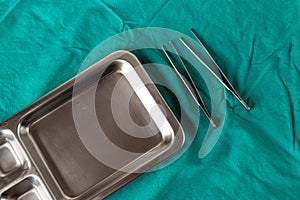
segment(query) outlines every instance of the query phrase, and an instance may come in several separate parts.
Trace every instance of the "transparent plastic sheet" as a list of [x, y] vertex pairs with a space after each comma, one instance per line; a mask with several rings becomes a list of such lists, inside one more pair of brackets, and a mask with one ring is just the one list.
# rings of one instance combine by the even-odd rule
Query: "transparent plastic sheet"
[[[298, 198], [299, 178], [299, 97], [299, 58], [299, 1], [237, 1], [233, 2], [223, 1], [191, 1], [182, 3], [181, 1], [153, 1], [150, 6], [146, 1], [128, 1], [124, 3], [115, 0], [79, 2], [67, 1], [53, 2], [17, 1], [2, 1], [0, 8], [1, 20], [0, 29], [1, 33], [0, 58], [1, 62], [0, 85], [1, 96], [0, 113], [2, 121], [74, 75], [85, 57], [96, 45], [107, 38], [124, 30], [147, 26], [166, 27], [187, 33], [190, 27], [194, 27], [200, 35], [218, 63], [243, 97], [249, 96], [254, 109], [249, 113], [245, 112], [231, 95], [227, 95], [227, 113], [225, 126], [222, 133], [220, 144], [215, 146], [214, 152], [204, 159], [198, 159], [199, 145], [202, 141], [206, 131], [200, 131], [191, 147], [180, 159], [165, 169], [144, 175], [117, 192], [107, 199], [197, 199], [202, 198], [215, 199], [219, 198], [230, 199], [237, 197], [246, 199], [251, 198], [267, 198], [294, 199]], [[148, 53], [152, 61], [158, 59], [156, 53]], [[141, 55], [142, 61], [150, 59]], [[188, 165], [190, 170], [181, 170]]]

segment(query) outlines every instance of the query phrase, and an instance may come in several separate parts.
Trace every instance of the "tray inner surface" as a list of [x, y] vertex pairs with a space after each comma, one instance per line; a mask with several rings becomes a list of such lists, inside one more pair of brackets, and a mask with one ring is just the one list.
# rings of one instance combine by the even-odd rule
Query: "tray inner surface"
[[[77, 133], [72, 114], [72, 103], [70, 99], [64, 102], [48, 112], [36, 119], [28, 125], [28, 133], [38, 148], [51, 172], [59, 184], [64, 194], [71, 197], [75, 197], [90, 189], [98, 183], [118, 171], [103, 164], [93, 157], [86, 149], [83, 145]], [[149, 125], [151, 118], [144, 106], [143, 99], [139, 99], [135, 93], [132, 96], [133, 90], [130, 84], [120, 70], [112, 72], [100, 80], [97, 84], [97, 91], [95, 97], [95, 108], [99, 123], [109, 139], [117, 146], [125, 150], [132, 152], [145, 153], [154, 148], [162, 144], [163, 140], [162, 134], [160, 133], [155, 125], [149, 127], [143, 132], [134, 135], [143, 134], [144, 138], [134, 137], [122, 131], [115, 122], [111, 110], [111, 98], [113, 90], [119, 80], [122, 89], [118, 91], [118, 99], [114, 98], [120, 109], [126, 106], [124, 100], [125, 96], [132, 95], [130, 98], [129, 108], [131, 119], [125, 119], [128, 123], [132, 123], [132, 119], [136, 124], [143, 126]], [[77, 98], [87, 96], [92, 92], [89, 87], [79, 94]], [[86, 111], [92, 109], [83, 103], [81, 108]], [[118, 159], [118, 155], [113, 155], [111, 159]], [[154, 130], [157, 134], [153, 135]], [[149, 134], [150, 137], [145, 137]]]

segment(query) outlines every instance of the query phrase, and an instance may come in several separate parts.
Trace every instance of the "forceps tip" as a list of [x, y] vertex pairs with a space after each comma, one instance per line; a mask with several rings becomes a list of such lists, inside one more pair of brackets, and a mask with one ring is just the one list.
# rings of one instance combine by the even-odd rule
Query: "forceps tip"
[[241, 102], [244, 107], [249, 111], [251, 110], [251, 109], [248, 105], [243, 99]]
[[217, 126], [215, 122], [214, 122], [212, 118], [210, 118], [210, 123], [214, 129], [215, 128], [217, 127]]

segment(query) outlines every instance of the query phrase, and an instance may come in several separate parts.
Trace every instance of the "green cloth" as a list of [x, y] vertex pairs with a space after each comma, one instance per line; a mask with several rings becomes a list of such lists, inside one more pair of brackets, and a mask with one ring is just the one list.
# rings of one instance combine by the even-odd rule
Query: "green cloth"
[[[249, 97], [249, 103], [253, 108], [248, 114], [235, 99], [226, 90], [227, 106], [226, 119], [220, 139], [210, 154], [203, 159], [198, 158], [198, 153], [206, 131], [200, 128], [207, 126], [207, 121], [202, 119], [196, 138], [190, 147], [178, 160], [162, 170], [144, 174], [106, 199], [186, 199], [299, 199], [300, 186], [300, 0], [275, 1], [267, 0], [263, 1], [221, 0], [161, 1], [105, 0], [69, 1], [65, 0], [47, 1], [21, 0], [0, 0], [0, 121], [4, 120], [75, 75], [84, 59], [93, 48], [109, 37], [126, 30], [142, 27], [163, 27], [179, 31], [191, 36], [188, 29], [193, 27], [201, 37], [216, 60], [242, 97]], [[153, 57], [141, 58], [142, 63], [154, 59], [156, 54], [152, 54]]]

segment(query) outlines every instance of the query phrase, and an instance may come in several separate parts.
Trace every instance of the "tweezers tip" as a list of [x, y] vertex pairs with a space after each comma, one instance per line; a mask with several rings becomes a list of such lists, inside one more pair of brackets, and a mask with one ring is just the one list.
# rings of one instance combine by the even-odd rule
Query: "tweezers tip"
[[241, 102], [244, 107], [249, 111], [251, 110], [251, 109], [246, 102], [242, 100]]
[[166, 50], [167, 51], [165, 46], [163, 44], [161, 48], [165, 54], [166, 52], [167, 54]]
[[214, 119], [210, 119], [210, 123], [214, 129], [215, 128], [217, 127], [217, 126], [213, 120]]

